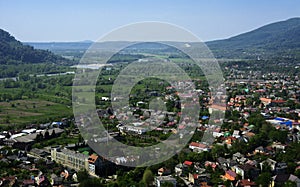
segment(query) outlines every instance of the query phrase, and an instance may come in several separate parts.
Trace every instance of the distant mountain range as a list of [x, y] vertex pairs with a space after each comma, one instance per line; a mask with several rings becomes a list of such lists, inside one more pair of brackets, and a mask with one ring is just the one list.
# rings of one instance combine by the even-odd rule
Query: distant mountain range
[[[259, 57], [264, 58], [283, 56], [300, 59], [300, 18], [293, 18], [285, 21], [276, 22], [271, 24], [269, 24], [249, 32], [242, 34], [226, 39], [206, 42], [207, 45], [218, 58], [247, 58], [254, 59]], [[55, 42], [47, 43], [26, 43], [40, 49], [46, 49], [59, 53], [63, 50], [67, 49], [73, 51], [84, 51], [91, 46], [92, 42], [63, 42], [59, 43]]]
[[26, 45], [17, 40], [7, 32], [1, 29], [0, 30], [0, 64], [15, 64], [42, 63], [47, 63], [66, 64], [70, 62], [70, 61], [58, 55], [56, 55], [49, 51], [45, 50], [38, 49], [34, 49], [32, 46]]
[[[293, 18], [285, 21], [275, 22], [246, 33], [242, 34], [226, 39], [206, 42], [207, 45], [212, 51], [217, 58], [244, 58], [248, 59], [282, 57], [295, 59], [300, 59], [300, 18]], [[92, 41], [72, 42], [31, 42], [23, 44], [17, 40], [7, 32], [0, 29], [0, 64], [11, 62], [36, 63], [41, 62], [47, 62], [60, 63], [65, 62], [65, 59], [50, 52], [48, 50], [60, 55], [71, 56], [76, 56], [76, 59], [80, 59], [81, 55], [93, 44]], [[101, 44], [101, 48], [109, 48], [120, 43], [121, 42], [109, 42]], [[192, 46], [198, 44], [194, 43]]]

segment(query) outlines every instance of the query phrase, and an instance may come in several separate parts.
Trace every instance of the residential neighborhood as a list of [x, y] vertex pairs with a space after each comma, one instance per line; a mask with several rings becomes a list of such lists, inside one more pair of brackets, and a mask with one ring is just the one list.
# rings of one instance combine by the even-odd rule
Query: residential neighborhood
[[[204, 107], [213, 109], [201, 116], [193, 138], [179, 154], [173, 165], [163, 164], [154, 173], [153, 185], [160, 186], [164, 184], [196, 186], [212, 186], [217, 183], [226, 185], [243, 186], [257, 186], [266, 184], [270, 186], [279, 186], [288, 182], [300, 187], [300, 164], [297, 152], [289, 158], [285, 156], [299, 149], [300, 134], [299, 119], [300, 119], [299, 100], [300, 93], [299, 88], [300, 82], [297, 77], [283, 77], [279, 74], [280, 79], [274, 76], [260, 75], [261, 80], [251, 79], [239, 81], [228, 79], [224, 85], [229, 93], [225, 107], [214, 107], [210, 95], [204, 91], [195, 90], [192, 92], [198, 94]], [[91, 177], [106, 178], [107, 183], [118, 180], [118, 170], [123, 169], [130, 171], [130, 169], [120, 165], [130, 159], [125, 157], [105, 158], [95, 152], [88, 146], [88, 142], [97, 140], [100, 145], [110, 140], [96, 133], [90, 141], [82, 139], [79, 131], [81, 123], [75, 123], [70, 119], [64, 119], [60, 122], [53, 122], [37, 125], [32, 125], [27, 128], [17, 131], [1, 131], [1, 164], [13, 164], [21, 171], [30, 169], [22, 174], [24, 180], [12, 175], [1, 179], [1, 184], [21, 184], [25, 186], [35, 185], [39, 186], [76, 184], [78, 180], [78, 172], [86, 171]], [[135, 141], [130, 138], [143, 138], [142, 144], [151, 144], [164, 139], [171, 134], [177, 134], [186, 128], [187, 123], [179, 124], [180, 112], [164, 112], [157, 110], [143, 109], [139, 100], [135, 107], [131, 107], [131, 112], [113, 112], [111, 108], [98, 110], [98, 116], [116, 125], [107, 130], [117, 140]], [[43, 146], [42, 141], [50, 141], [66, 135], [76, 139], [73, 143]], [[164, 98], [176, 103], [179, 96], [170, 87], [166, 87]], [[203, 141], [201, 137], [205, 131], [210, 131], [214, 140], [213, 144]], [[208, 123], [212, 112], [218, 112], [222, 115], [212, 123]], [[231, 69], [229, 77], [233, 77], [235, 70]], [[135, 117], [131, 121], [127, 120], [131, 114]], [[123, 119], [124, 123], [120, 123], [115, 119]], [[226, 101], [226, 96], [222, 96], [222, 100]], [[109, 102], [108, 98], [102, 102]], [[217, 124], [223, 122], [222, 127]], [[91, 128], [85, 124], [86, 129]], [[186, 84], [182, 81], [181, 86]]]

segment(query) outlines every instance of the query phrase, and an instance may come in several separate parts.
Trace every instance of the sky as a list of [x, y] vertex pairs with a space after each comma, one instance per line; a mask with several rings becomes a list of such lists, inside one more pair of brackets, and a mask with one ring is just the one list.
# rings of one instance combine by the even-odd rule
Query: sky
[[0, 0], [0, 28], [6, 30], [19, 40], [25, 42], [65, 42], [91, 40], [95, 41], [102, 36], [119, 27], [133, 23], [147, 21], [161, 21], [177, 25], [190, 31], [204, 41], [208, 41], [227, 38], [242, 33], [249, 31], [269, 23], [288, 19], [294, 17], [300, 17], [300, 0], [148, 0], [107, 0], [107, 1], [95, 0]]

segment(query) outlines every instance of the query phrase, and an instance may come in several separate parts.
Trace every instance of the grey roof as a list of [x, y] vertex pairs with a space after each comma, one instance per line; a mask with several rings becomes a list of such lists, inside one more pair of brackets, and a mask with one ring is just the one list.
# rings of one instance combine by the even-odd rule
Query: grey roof
[[88, 159], [89, 156], [86, 155], [81, 153], [77, 152], [67, 149], [61, 149], [60, 152], [64, 153], [66, 155], [75, 157], [84, 159]]
[[[30, 134], [23, 136], [18, 137], [14, 139], [15, 142], [19, 142], [30, 143], [34, 141], [38, 133], [34, 133]], [[64, 132], [64, 130], [59, 128], [54, 128], [47, 131], [51, 134], [53, 130], [54, 130], [56, 134], [58, 134]], [[42, 134], [43, 135], [44, 135], [46, 131], [41, 132]]]

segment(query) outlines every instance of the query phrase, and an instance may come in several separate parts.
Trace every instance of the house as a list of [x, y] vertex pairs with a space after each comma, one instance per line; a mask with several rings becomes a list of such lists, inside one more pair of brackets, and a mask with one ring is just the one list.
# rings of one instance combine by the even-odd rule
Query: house
[[227, 105], [217, 104], [213, 104], [209, 106], [209, 112], [210, 114], [214, 112], [215, 111], [220, 111], [225, 113], [226, 109], [227, 109], [226, 106]]
[[225, 172], [224, 179], [227, 180], [234, 181], [236, 179], [237, 175], [234, 171], [230, 170], [228, 170]]
[[195, 142], [191, 142], [189, 145], [189, 147], [192, 151], [193, 149], [193, 152], [198, 152], [209, 151], [209, 147], [206, 145], [202, 143]]
[[256, 166], [257, 165], [257, 161], [255, 160], [246, 160], [248, 161], [244, 164], [250, 164], [248, 165]]
[[[255, 133], [251, 132], [246, 132], [242, 135], [249, 140], [254, 136], [255, 136]], [[249, 127], [250, 127], [250, 126], [249, 125]], [[253, 127], [254, 127], [254, 126], [253, 125]]]
[[51, 126], [53, 127], [64, 128], [65, 127], [65, 123], [61, 122], [52, 122]]
[[272, 172], [273, 170], [274, 172], [275, 168], [277, 162], [276, 161], [269, 158], [263, 161], [264, 162], [259, 163], [262, 171], [264, 165], [266, 165], [270, 166]]
[[183, 164], [184, 167], [191, 167], [193, 164], [193, 162], [189, 161], [185, 161]]
[[161, 185], [165, 183], [169, 183], [173, 184], [174, 187], [176, 187], [176, 183], [177, 185], [176, 179], [171, 176], [157, 176], [159, 177], [155, 177], [155, 186], [159, 187], [163, 186]]
[[195, 182], [196, 182], [198, 178], [198, 174], [195, 174], [189, 173], [188, 180], [191, 184], [195, 184]]
[[239, 152], [233, 154], [232, 159], [237, 161], [238, 162], [242, 162], [240, 161], [245, 159], [245, 156]]
[[285, 145], [279, 142], [275, 142], [270, 146], [277, 151], [277, 150], [281, 151], [286, 150], [284, 149], [288, 146], [286, 145]]
[[111, 99], [108, 97], [101, 97], [101, 100], [104, 101], [109, 101]]
[[15, 185], [17, 182], [17, 178], [14, 176], [7, 176], [9, 177], [0, 178], [0, 185], [1, 187], [4, 186], [15, 186]]
[[34, 148], [30, 150], [30, 154], [36, 156], [34, 157], [44, 158], [49, 155], [51, 155], [49, 153], [42, 149], [40, 149]]
[[248, 178], [252, 180], [254, 180], [258, 177], [260, 170], [254, 166], [253, 166], [249, 164], [243, 164], [245, 165], [240, 165], [233, 167], [235, 168], [235, 172], [242, 177], [242, 179]]
[[194, 186], [200, 186], [204, 187], [204, 186], [208, 187], [210, 185], [206, 184], [210, 181], [211, 175], [209, 174], [206, 173], [202, 174], [194, 174], [194, 183], [193, 181]]
[[89, 165], [89, 172], [94, 175], [97, 174], [95, 175], [105, 176], [113, 174], [115, 172], [114, 165], [113, 163], [96, 154], [91, 154], [88, 159]]
[[205, 161], [205, 165], [204, 163], [205, 167], [211, 167], [214, 171], [218, 165], [218, 163], [213, 162], [209, 161]]
[[98, 156], [99, 155], [93, 154], [91, 155], [90, 155], [88, 159], [89, 165], [89, 172], [93, 174], [97, 173], [96, 172], [96, 167], [99, 163], [100, 160]]
[[276, 176], [272, 177], [272, 181], [270, 186], [272, 187], [279, 186], [283, 186], [286, 182], [290, 181], [295, 183], [297, 187], [300, 187], [300, 180], [297, 176], [290, 174], [280, 174], [278, 175], [274, 175]]
[[281, 163], [276, 163], [274, 173], [278, 175], [279, 174], [285, 174], [287, 171], [287, 164], [283, 162], [279, 162]]
[[58, 175], [52, 174], [51, 175], [51, 179], [50, 183], [53, 187], [57, 187], [62, 185], [63, 183], [63, 178], [61, 177], [56, 176]]
[[35, 141], [35, 136], [34, 138], [33, 134], [28, 134], [30, 135], [22, 136], [18, 137], [14, 139], [11, 139], [13, 143], [12, 146], [14, 148], [16, 148], [22, 150], [26, 150], [30, 149], [33, 144]]
[[[17, 135], [13, 136], [10, 138], [11, 146], [18, 149], [23, 150], [29, 150], [35, 141], [37, 136], [37, 135], [41, 133], [44, 137], [47, 131], [43, 130], [38, 132], [38, 131], [28, 134], [24, 133], [23, 135]], [[55, 132], [54, 133], [57, 135], [59, 135], [63, 133], [64, 131], [63, 129], [57, 128], [53, 128], [49, 133]]]
[[217, 160], [217, 162], [220, 168], [224, 170], [226, 170], [227, 166], [228, 168], [228, 163], [226, 159], [222, 157], [218, 157]]
[[270, 104], [271, 104], [272, 100], [273, 99], [267, 98], [260, 98], [261, 103], [262, 103], [266, 106]]
[[178, 176], [179, 175], [182, 173], [183, 166], [184, 165], [180, 163], [176, 165], [175, 168], [175, 172]]
[[167, 175], [171, 174], [171, 170], [167, 168], [163, 167], [159, 169], [158, 170], [158, 175], [162, 176], [163, 175]]
[[39, 125], [40, 129], [46, 129], [50, 128], [51, 124], [52, 123], [44, 123], [46, 124], [41, 124]]
[[108, 110], [103, 109], [99, 109], [98, 108], [97, 113], [100, 118], [103, 118], [109, 116], [108, 112], [106, 111]]
[[256, 186], [256, 183], [252, 181], [249, 179], [242, 179], [244, 180], [239, 180], [236, 185], [236, 186], [241, 187], [247, 187]]
[[265, 151], [264, 147], [260, 146], [256, 148], [255, 147], [254, 154], [261, 153], [265, 153]]
[[236, 138], [239, 138], [241, 136], [239, 135], [240, 131], [239, 130], [235, 130], [234, 129], [233, 134], [232, 136]]
[[146, 133], [148, 130], [149, 132], [149, 129], [145, 127], [140, 126], [128, 125], [126, 125], [122, 126], [124, 125], [118, 127], [118, 128], [121, 133], [129, 133], [138, 134], [140, 135]]
[[37, 183], [36, 185], [35, 180], [31, 179], [27, 179], [29, 180], [23, 180], [22, 185], [24, 186], [22, 187], [26, 187], [37, 186]]
[[282, 99], [276, 99], [271, 101], [271, 106], [283, 106], [284, 103], [285, 105], [286, 101]]
[[41, 187], [46, 187], [50, 186], [50, 182], [47, 178], [46, 176], [42, 175], [37, 177], [36, 176], [35, 180], [38, 186]]

